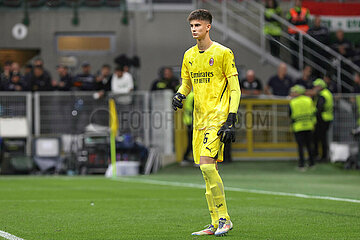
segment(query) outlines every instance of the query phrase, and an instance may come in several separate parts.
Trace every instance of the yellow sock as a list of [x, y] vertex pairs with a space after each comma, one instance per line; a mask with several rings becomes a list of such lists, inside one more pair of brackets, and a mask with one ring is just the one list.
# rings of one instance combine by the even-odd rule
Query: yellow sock
[[212, 223], [211, 223], [216, 229], [218, 226], [218, 219], [219, 221], [218, 213], [215, 207], [215, 203], [213, 197], [210, 186], [210, 183], [208, 179], [205, 175], [204, 176], [203, 174], [206, 185], [206, 192], [205, 194], [208, 205], [209, 210], [211, 218]]
[[200, 168], [203, 174], [208, 180], [210, 184], [210, 188], [215, 204], [215, 209], [217, 210], [219, 219], [220, 218], [225, 218], [229, 220], [230, 220], [227, 210], [223, 183], [221, 178], [215, 166], [215, 164], [201, 164]]

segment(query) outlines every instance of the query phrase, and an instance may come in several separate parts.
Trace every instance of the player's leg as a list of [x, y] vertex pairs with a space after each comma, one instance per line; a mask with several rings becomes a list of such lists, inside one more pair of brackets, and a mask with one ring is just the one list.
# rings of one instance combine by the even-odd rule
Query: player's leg
[[[208, 205], [208, 208], [210, 212], [211, 219], [211, 223], [209, 226], [202, 230], [197, 232], [192, 233], [192, 235], [213, 235], [215, 232], [217, 228], [218, 224], [218, 217], [210, 186], [210, 183], [208, 179], [205, 175], [204, 176], [203, 174], [206, 185], [206, 192], [205, 194]], [[200, 155], [201, 145], [203, 144], [204, 132], [205, 131], [201, 131], [194, 129], [193, 136], [193, 153], [195, 165], [200, 163]]]
[[223, 183], [216, 166], [216, 162], [213, 158], [205, 156], [200, 156], [200, 168], [204, 176], [209, 182], [210, 188], [215, 204], [215, 208], [218, 212], [219, 220], [219, 225], [215, 235], [221, 235], [225, 234], [232, 229], [232, 223], [228, 214], [225, 196]]
[[214, 235], [218, 227], [218, 221], [219, 219], [217, 211], [215, 207], [215, 203], [213, 197], [210, 186], [210, 183], [208, 179], [205, 175], [203, 175], [206, 185], [206, 192], [205, 194], [211, 218], [211, 224], [204, 229], [200, 231], [192, 233], [192, 235]]

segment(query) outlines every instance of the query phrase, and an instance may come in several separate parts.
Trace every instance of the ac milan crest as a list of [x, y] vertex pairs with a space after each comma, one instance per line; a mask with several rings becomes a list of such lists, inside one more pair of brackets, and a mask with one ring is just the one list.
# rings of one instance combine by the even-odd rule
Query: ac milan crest
[[214, 59], [212, 57], [209, 61], [209, 65], [212, 66], [213, 66], [214, 62]]

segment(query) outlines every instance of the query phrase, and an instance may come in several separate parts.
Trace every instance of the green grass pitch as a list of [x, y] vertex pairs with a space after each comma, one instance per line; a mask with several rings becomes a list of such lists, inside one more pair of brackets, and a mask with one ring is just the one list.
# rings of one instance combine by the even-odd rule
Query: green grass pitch
[[[156, 239], [215, 239], [215, 236], [198, 237], [189, 235], [194, 231], [199, 230], [210, 221], [204, 194], [205, 190], [195, 187], [173, 186], [177, 183], [204, 184], [199, 169], [191, 167], [181, 167], [174, 165], [163, 169], [157, 174], [113, 180], [101, 176], [81, 177], [49, 176], [45, 177], [23, 176], [0, 176], [0, 230], [10, 233], [26, 240], [53, 240], [62, 239], [67, 240], [82, 239], [111, 240], [124, 239], [129, 240]], [[220, 164], [219, 169], [225, 185], [234, 189], [225, 191], [230, 215], [234, 224], [234, 229], [224, 238], [234, 239], [360, 239], [360, 202], [350, 202], [276, 195], [250, 192], [246, 190], [260, 190], [360, 200], [360, 171], [347, 171], [330, 164], [317, 165], [316, 169], [305, 172], [296, 171], [294, 162], [238, 162], [230, 164]], [[155, 184], [160, 181], [165, 184]]]

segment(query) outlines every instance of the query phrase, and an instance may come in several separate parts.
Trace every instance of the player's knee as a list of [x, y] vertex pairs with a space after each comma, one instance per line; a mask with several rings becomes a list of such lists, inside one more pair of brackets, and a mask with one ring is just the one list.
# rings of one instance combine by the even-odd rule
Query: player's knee
[[208, 176], [214, 171], [216, 171], [216, 168], [215, 164], [201, 164], [200, 167], [201, 170], [204, 175], [204, 176]]

